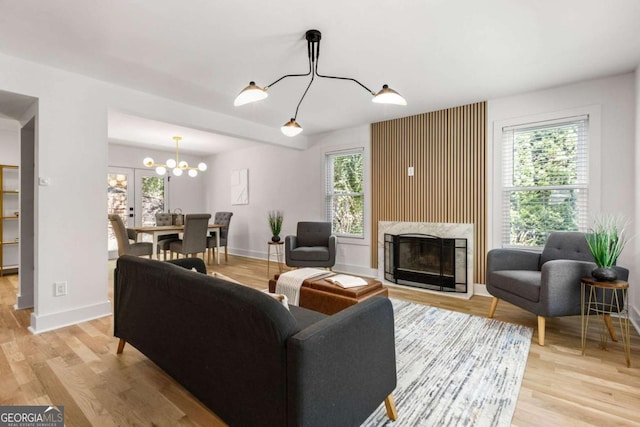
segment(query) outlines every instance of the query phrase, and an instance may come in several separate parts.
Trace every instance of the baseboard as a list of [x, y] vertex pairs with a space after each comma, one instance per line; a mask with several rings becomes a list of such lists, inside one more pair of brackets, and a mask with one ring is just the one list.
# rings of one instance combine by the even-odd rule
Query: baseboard
[[16, 303], [13, 307], [17, 310], [32, 308], [34, 307], [34, 297], [33, 293], [28, 295], [18, 295], [16, 298]]
[[32, 334], [37, 334], [91, 320], [111, 315], [112, 314], [111, 303], [108, 299], [106, 301], [99, 303], [68, 310], [61, 312], [42, 315], [31, 314], [31, 325], [27, 328]]

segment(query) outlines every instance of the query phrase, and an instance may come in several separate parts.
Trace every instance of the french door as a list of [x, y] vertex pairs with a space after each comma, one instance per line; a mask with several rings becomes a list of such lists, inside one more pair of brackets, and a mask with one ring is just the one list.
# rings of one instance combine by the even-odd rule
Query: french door
[[[155, 225], [155, 213], [165, 211], [168, 194], [167, 178], [156, 174], [152, 171], [139, 169], [109, 167], [107, 179], [108, 214], [114, 213], [121, 216], [126, 227], [150, 226]], [[117, 241], [109, 223], [108, 242], [109, 259], [117, 258]]]

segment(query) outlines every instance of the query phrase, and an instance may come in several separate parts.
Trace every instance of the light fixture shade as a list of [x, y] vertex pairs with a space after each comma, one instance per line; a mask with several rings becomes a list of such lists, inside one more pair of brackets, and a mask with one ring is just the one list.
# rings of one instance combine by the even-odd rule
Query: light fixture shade
[[178, 168], [185, 170], [186, 169], [189, 167], [187, 162], [185, 161], [180, 161], [178, 165]]
[[166, 162], [167, 167], [172, 169], [176, 167], [177, 163], [176, 163], [175, 159], [171, 158], [172, 159], [168, 159]]
[[198, 175], [198, 171], [195, 169], [189, 169], [188, 174], [191, 177], [196, 177]]
[[390, 104], [406, 106], [407, 104], [406, 100], [398, 93], [394, 90], [390, 88], [385, 84], [382, 89], [376, 94], [372, 100], [372, 102], [386, 104]]
[[294, 118], [291, 118], [291, 120], [283, 125], [281, 128], [282, 133], [287, 136], [289, 137], [293, 137], [297, 135], [303, 131], [303, 128], [296, 122]]
[[147, 157], [143, 160], [143, 164], [148, 167], [152, 167], [154, 164], [154, 160], [152, 158], [148, 157]]
[[157, 166], [155, 170], [158, 175], [164, 175], [166, 172], [167, 171], [165, 167], [163, 166]]
[[180, 168], [177, 167], [173, 169], [172, 172], [175, 176], [181, 176], [183, 172]]
[[252, 80], [249, 85], [240, 92], [234, 101], [234, 106], [239, 106], [244, 105], [250, 103], [259, 101], [268, 97], [266, 90], [256, 85]]
[[207, 169], [207, 165], [203, 162], [202, 162], [198, 164], [198, 169], [201, 171], [206, 171]]

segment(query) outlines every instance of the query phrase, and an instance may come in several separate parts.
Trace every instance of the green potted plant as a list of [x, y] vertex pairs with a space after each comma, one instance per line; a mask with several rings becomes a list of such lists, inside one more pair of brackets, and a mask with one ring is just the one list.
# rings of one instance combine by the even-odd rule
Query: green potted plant
[[587, 242], [596, 264], [597, 268], [592, 271], [592, 276], [597, 279], [603, 281], [613, 281], [617, 279], [617, 272], [613, 267], [625, 246], [627, 239], [625, 228], [626, 223], [619, 217], [615, 217], [611, 215], [602, 215], [595, 218], [592, 229], [585, 235]]
[[268, 220], [272, 235], [271, 241], [275, 242], [280, 242], [280, 233], [282, 228], [283, 218], [283, 213], [278, 210], [275, 211], [269, 211], [268, 216]]

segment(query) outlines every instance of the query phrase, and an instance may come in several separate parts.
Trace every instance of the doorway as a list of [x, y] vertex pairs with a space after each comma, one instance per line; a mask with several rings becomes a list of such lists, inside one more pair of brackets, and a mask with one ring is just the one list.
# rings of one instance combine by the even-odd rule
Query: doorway
[[[108, 188], [107, 194], [108, 202], [108, 214], [117, 214], [121, 216], [126, 227], [155, 226], [155, 213], [165, 212], [169, 194], [168, 177], [160, 176], [149, 170], [130, 168], [109, 167], [107, 176]], [[108, 243], [109, 259], [117, 258], [117, 241], [109, 223], [108, 225]], [[150, 239], [149, 235], [142, 235], [143, 238]]]

